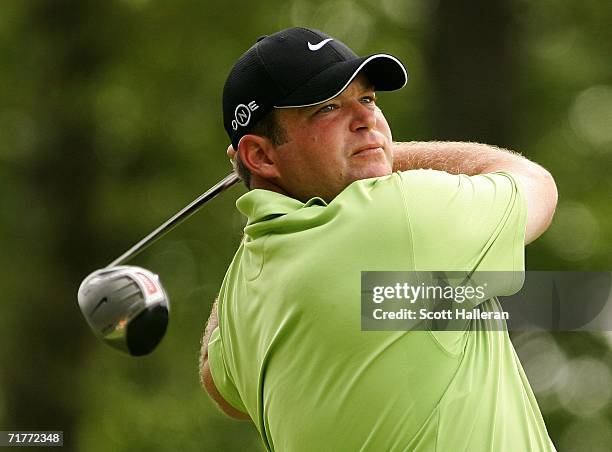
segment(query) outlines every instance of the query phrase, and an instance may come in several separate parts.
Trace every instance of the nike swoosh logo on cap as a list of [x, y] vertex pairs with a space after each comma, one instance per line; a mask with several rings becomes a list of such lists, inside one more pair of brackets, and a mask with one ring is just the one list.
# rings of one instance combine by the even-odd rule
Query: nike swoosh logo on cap
[[309, 50], [314, 51], [316, 51], [322, 48], [324, 45], [333, 40], [332, 38], [327, 38], [317, 44], [312, 44], [309, 42], [308, 41], [308, 46]]

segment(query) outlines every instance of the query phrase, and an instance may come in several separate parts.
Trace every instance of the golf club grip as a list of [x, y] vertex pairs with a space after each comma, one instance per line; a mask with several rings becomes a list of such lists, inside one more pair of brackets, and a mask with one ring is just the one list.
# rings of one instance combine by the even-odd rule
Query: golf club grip
[[128, 260], [134, 257], [150, 244], [161, 237], [188, 218], [194, 213], [205, 203], [230, 187], [240, 180], [237, 174], [233, 172], [227, 176], [193, 201], [128, 250], [116, 259], [110, 263], [107, 267], [111, 267], [123, 264]]

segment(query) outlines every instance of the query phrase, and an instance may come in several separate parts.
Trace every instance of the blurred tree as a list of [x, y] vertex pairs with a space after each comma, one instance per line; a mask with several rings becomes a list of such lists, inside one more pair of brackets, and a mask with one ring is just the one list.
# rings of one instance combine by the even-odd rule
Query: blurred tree
[[[196, 368], [199, 337], [226, 268], [239, 241], [244, 220], [232, 206], [241, 189], [233, 189], [133, 261], [161, 274], [173, 302], [170, 326], [165, 340], [153, 355], [134, 361], [98, 344], [78, 313], [75, 296], [79, 282], [88, 272], [109, 261], [228, 171], [220, 107], [221, 87], [231, 65], [257, 36], [290, 26], [309, 26], [325, 30], [364, 53], [387, 51], [405, 60], [412, 78], [404, 90], [380, 95], [381, 103], [398, 139], [465, 139], [492, 143], [520, 151], [552, 170], [560, 189], [561, 207], [550, 231], [526, 250], [530, 268], [610, 268], [612, 236], [611, 168], [612, 70], [612, 2], [502, 0], [465, 2], [418, 0], [345, 0], [235, 1], [231, 5], [197, 0], [27, 0], [0, 3], [0, 235], [2, 242], [0, 285], [9, 296], [0, 319], [0, 429], [64, 429], [67, 450], [107, 451], [160, 450], [256, 450], [261, 447], [253, 424], [236, 422], [221, 416], [198, 385]], [[559, 333], [555, 335], [520, 335], [516, 345], [559, 450], [579, 450], [587, 433], [578, 416], [585, 416], [593, 450], [605, 450], [612, 439], [610, 393], [588, 394], [589, 388], [610, 386], [610, 339], [603, 335]]]
[[[22, 284], [11, 300], [16, 311], [16, 339], [5, 344], [7, 356], [14, 358], [4, 368], [5, 411], [10, 414], [2, 428], [20, 430], [65, 430], [64, 442], [66, 450], [77, 450], [74, 432], [80, 408], [75, 392], [74, 377], [86, 351], [84, 336], [89, 333], [84, 327], [73, 298], [67, 299], [65, 294], [75, 294], [75, 282], [81, 280], [83, 268], [89, 267], [97, 243], [88, 220], [90, 211], [94, 206], [91, 199], [95, 184], [95, 161], [93, 149], [94, 124], [90, 102], [92, 77], [108, 60], [109, 49], [91, 27], [109, 10], [107, 2], [95, 0], [77, 1], [59, 0], [54, 2], [34, 1], [24, 6], [20, 22], [22, 36], [27, 36], [28, 46], [20, 47], [22, 63], [29, 66], [30, 73], [32, 103], [24, 107], [38, 126], [39, 138], [31, 151], [31, 158], [16, 159], [15, 166], [22, 192], [17, 195], [27, 201], [22, 228], [17, 232], [20, 242], [33, 247], [16, 260]], [[12, 93], [17, 98], [26, 93]], [[34, 247], [40, 248], [35, 256]]]
[[440, 140], [475, 141], [512, 148], [513, 122], [512, 101], [515, 95], [514, 74], [515, 61], [513, 41], [514, 19], [510, 0], [491, 1], [477, 0], [468, 2], [441, 1], [436, 11], [430, 57], [432, 75], [434, 82], [431, 111], [435, 137]]

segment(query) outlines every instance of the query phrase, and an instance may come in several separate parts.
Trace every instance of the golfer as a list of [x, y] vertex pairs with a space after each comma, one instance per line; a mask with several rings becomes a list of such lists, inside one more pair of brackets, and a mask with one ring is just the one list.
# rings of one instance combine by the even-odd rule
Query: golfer
[[[243, 239], [229, 267], [203, 337], [201, 367], [203, 385], [224, 412], [238, 419], [252, 419], [266, 448], [273, 451], [554, 451], [533, 393], [506, 331], [489, 331], [473, 319], [466, 331], [361, 331], [360, 275], [362, 271], [524, 271], [524, 245], [537, 239], [550, 224], [558, 200], [554, 180], [545, 169], [515, 153], [482, 144], [449, 142], [395, 143], [375, 92], [399, 89], [408, 81], [403, 63], [386, 53], [360, 57], [339, 40], [315, 30], [293, 27], [259, 39], [237, 62], [226, 80], [223, 96], [224, 124], [232, 143], [227, 151], [249, 190], [236, 204], [247, 220]], [[478, 306], [485, 311], [498, 310], [497, 300], [491, 297]], [[500, 292], [517, 291], [521, 284], [510, 280]]]

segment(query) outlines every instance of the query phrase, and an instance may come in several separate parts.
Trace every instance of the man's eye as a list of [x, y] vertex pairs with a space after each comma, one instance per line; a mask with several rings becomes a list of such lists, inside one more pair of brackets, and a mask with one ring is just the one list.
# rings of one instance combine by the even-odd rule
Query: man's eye
[[374, 96], [366, 96], [362, 97], [362, 102], [368, 104], [374, 104], [376, 101], [376, 97]]
[[336, 107], [336, 105], [334, 104], [328, 104], [318, 110], [317, 113], [325, 113], [333, 111]]

